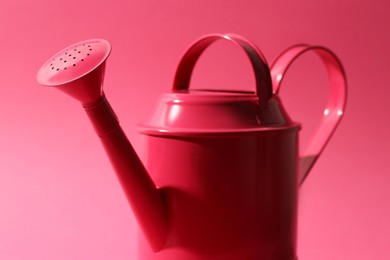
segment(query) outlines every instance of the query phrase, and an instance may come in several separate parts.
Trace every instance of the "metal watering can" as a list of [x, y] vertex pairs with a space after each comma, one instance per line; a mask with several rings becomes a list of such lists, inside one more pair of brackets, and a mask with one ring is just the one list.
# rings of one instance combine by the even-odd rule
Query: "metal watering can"
[[[155, 112], [147, 124], [141, 126], [140, 131], [148, 137], [148, 171], [143, 165], [122, 130], [115, 115], [102, 90], [105, 62], [110, 53], [111, 46], [106, 40], [94, 39], [80, 42], [57, 53], [42, 66], [37, 75], [38, 82], [47, 86], [54, 86], [81, 102], [97, 133], [109, 157], [142, 231], [139, 240], [139, 259], [203, 259], [239, 259], [292, 260], [296, 258], [297, 202], [298, 189], [323, 149], [343, 115], [346, 97], [346, 80], [342, 65], [334, 54], [324, 47], [303, 45], [296, 45], [283, 52], [269, 68], [263, 56], [254, 44], [240, 36], [231, 34], [211, 34], [198, 39], [185, 53], [178, 66], [172, 92], [163, 94]], [[319, 129], [308, 148], [302, 155], [298, 156], [298, 133], [301, 126], [289, 118], [278, 96], [278, 91], [285, 72], [296, 58], [308, 51], [315, 51], [325, 64], [330, 81], [330, 95]], [[252, 65], [256, 84], [255, 92], [204, 90], [189, 90], [190, 77], [198, 58], [207, 47], [217, 40], [225, 40], [233, 43], [244, 50]]]

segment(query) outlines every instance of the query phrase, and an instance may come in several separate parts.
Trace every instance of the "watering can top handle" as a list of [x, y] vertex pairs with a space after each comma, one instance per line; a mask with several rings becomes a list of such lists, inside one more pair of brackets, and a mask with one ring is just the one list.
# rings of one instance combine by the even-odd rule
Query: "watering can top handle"
[[268, 65], [264, 57], [255, 45], [242, 37], [234, 34], [210, 34], [200, 38], [192, 44], [183, 56], [178, 66], [175, 77], [173, 86], [173, 90], [185, 90], [189, 88], [192, 71], [199, 57], [208, 46], [220, 39], [227, 40], [241, 47], [247, 55], [251, 63], [255, 77], [256, 87], [256, 93], [259, 98], [260, 106], [265, 106], [272, 96], [272, 84]]
[[344, 70], [339, 60], [335, 54], [329, 50], [321, 46], [311, 46], [302, 44], [291, 47], [280, 54], [271, 65], [271, 74], [273, 85], [273, 92], [278, 93], [282, 81], [287, 70], [296, 59], [303, 54], [309, 51], [314, 51], [322, 60], [326, 68], [329, 80], [329, 97], [323, 113], [322, 120], [316, 133], [308, 146], [301, 156], [299, 178], [301, 183], [303, 182], [316, 160], [323, 150], [340, 121], [343, 114], [344, 114], [347, 92], [347, 84]]

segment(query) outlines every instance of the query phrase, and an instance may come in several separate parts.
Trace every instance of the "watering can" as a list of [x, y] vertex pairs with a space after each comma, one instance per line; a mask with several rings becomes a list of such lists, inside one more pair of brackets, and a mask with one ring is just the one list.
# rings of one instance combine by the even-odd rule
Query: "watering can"
[[[162, 95], [154, 113], [148, 122], [140, 126], [140, 132], [147, 136], [147, 168], [143, 165], [121, 128], [114, 112], [106, 98], [102, 87], [106, 60], [111, 50], [110, 44], [101, 38], [79, 42], [57, 53], [42, 66], [37, 75], [38, 82], [43, 85], [55, 87], [81, 102], [107, 153], [140, 227], [139, 242], [139, 259], [155, 259], [159, 260], [176, 259], [184, 260], [199, 259], [239, 259], [296, 260], [297, 198], [298, 189], [323, 149], [343, 115], [346, 97], [346, 83], [344, 71], [337, 57], [329, 50], [320, 46], [296, 45], [281, 53], [269, 67], [260, 51], [253, 43], [238, 35], [230, 34], [209, 34], [195, 41], [184, 54], [177, 68], [172, 91]], [[306, 151], [299, 156], [298, 149], [298, 136], [300, 125], [289, 118], [278, 95], [279, 88], [287, 70], [296, 58], [309, 51], [315, 52], [325, 64], [330, 81], [329, 98], [318, 130]], [[252, 66], [255, 79], [255, 88], [254, 92], [213, 90], [189, 90], [191, 74], [198, 59], [204, 50], [218, 39], [233, 43], [244, 51]]]

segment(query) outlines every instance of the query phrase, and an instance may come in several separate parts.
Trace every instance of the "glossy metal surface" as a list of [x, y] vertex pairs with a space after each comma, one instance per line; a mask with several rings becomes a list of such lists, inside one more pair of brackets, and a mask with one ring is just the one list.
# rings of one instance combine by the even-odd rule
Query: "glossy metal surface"
[[[345, 81], [341, 66], [333, 54], [324, 48], [300, 46], [289, 49], [276, 60], [270, 70], [262, 54], [254, 45], [240, 36], [231, 34], [212, 34], [200, 38], [187, 50], [178, 66], [172, 93], [164, 94], [154, 115], [140, 130], [148, 136], [148, 174], [120, 127], [116, 117], [104, 95], [101, 86], [104, 70], [99, 70], [105, 59], [95, 62], [94, 68], [81, 77], [71, 76], [59, 84], [60, 89], [79, 100], [83, 105], [108, 154], [143, 232], [139, 240], [139, 259], [245, 259], [290, 260], [296, 259], [297, 197], [299, 180], [298, 173], [298, 137], [299, 125], [290, 120], [283, 107], [277, 93], [283, 75], [293, 60], [302, 53], [313, 48], [317, 51], [327, 64], [333, 90], [326, 115], [332, 123], [325, 122], [318, 135], [320, 141], [314, 141], [303, 161], [313, 155], [318, 156], [342, 115], [345, 98]], [[256, 87], [253, 93], [214, 91], [190, 91], [189, 86], [192, 71], [198, 58], [210, 44], [220, 39], [230, 41], [243, 49], [254, 69]], [[45, 78], [47, 73], [40, 71], [37, 78], [42, 84], [53, 85], [38, 79]]]

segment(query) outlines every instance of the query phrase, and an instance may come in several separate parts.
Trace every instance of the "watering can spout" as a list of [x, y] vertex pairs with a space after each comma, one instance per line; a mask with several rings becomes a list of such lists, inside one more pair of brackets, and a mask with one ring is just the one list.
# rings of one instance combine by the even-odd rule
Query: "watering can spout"
[[154, 250], [158, 250], [162, 248], [165, 242], [167, 231], [167, 220], [164, 200], [162, 194], [150, 177], [141, 161], [121, 128], [115, 115], [109, 103], [103, 94], [96, 103], [92, 103], [83, 106], [94, 127], [116, 172], [123, 189], [137, 219], [146, 238]]
[[[146, 239], [154, 251], [158, 251], [164, 246], [167, 235], [167, 222], [165, 204], [161, 191], [157, 188], [120, 126], [116, 116], [105, 96], [102, 87], [104, 76], [105, 62], [110, 52], [110, 44], [103, 40], [90, 40], [81, 42], [61, 51], [45, 63], [39, 71], [37, 77], [38, 82], [47, 86], [55, 87], [77, 100], [82, 104], [90, 120], [106, 151], [133, 211]], [[68, 67], [64, 66], [64, 61], [75, 62]]]

